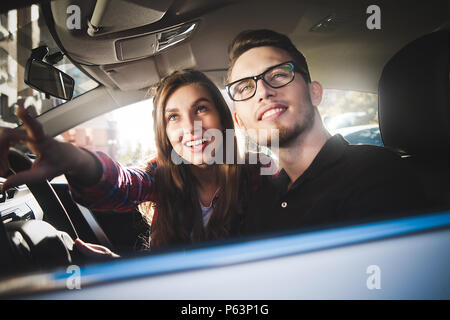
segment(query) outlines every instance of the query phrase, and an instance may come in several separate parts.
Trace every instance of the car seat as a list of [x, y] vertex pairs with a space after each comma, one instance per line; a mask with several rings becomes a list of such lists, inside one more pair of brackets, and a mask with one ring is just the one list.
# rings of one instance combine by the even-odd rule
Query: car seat
[[424, 36], [408, 44], [393, 56], [384, 67], [379, 83], [379, 119], [381, 136], [385, 146], [401, 152], [406, 164], [412, 166], [419, 176], [419, 182], [423, 184], [426, 195], [436, 210], [450, 209], [450, 119], [449, 84], [450, 30], [441, 30]]

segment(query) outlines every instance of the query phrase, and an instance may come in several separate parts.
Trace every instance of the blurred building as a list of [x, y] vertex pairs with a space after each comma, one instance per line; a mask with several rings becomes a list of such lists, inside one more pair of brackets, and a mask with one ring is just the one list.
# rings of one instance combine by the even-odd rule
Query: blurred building
[[61, 134], [61, 136], [65, 141], [70, 142], [80, 147], [83, 147], [93, 151], [101, 151], [116, 159], [119, 152], [117, 122], [108, 115], [103, 115], [80, 125]]

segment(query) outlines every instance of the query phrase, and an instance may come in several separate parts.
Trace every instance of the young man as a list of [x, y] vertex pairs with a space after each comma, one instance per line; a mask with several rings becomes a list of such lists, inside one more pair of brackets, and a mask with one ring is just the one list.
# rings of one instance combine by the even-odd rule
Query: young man
[[[230, 98], [234, 101], [235, 119], [238, 125], [249, 132], [250, 138], [258, 140], [258, 132], [267, 132], [273, 129], [278, 130], [279, 144], [278, 154], [281, 171], [272, 180], [273, 184], [265, 184], [260, 196], [260, 215], [249, 218], [247, 227], [250, 232], [257, 232], [306, 227], [375, 218], [397, 215], [423, 209], [425, 205], [424, 195], [417, 186], [412, 172], [407, 171], [401, 158], [395, 153], [382, 147], [350, 145], [341, 135], [332, 136], [324, 127], [317, 108], [321, 101], [323, 89], [320, 83], [311, 80], [305, 58], [286, 36], [269, 30], [253, 30], [240, 33], [232, 43], [229, 50], [230, 64], [227, 89]], [[270, 144], [275, 137], [269, 134], [266, 138]]]

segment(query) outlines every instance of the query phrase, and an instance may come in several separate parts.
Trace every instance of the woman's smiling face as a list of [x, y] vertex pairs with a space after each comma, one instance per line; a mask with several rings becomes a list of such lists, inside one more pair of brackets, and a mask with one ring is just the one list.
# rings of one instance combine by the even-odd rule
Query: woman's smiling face
[[209, 129], [223, 130], [219, 114], [208, 91], [200, 85], [190, 84], [181, 87], [175, 90], [167, 99], [164, 114], [166, 126], [166, 134], [175, 152], [184, 159], [195, 165], [201, 165], [206, 163], [212, 156], [208, 151], [212, 148], [205, 149], [209, 144], [215, 143], [214, 148], [221, 147], [221, 141], [217, 141], [210, 134], [206, 133]]

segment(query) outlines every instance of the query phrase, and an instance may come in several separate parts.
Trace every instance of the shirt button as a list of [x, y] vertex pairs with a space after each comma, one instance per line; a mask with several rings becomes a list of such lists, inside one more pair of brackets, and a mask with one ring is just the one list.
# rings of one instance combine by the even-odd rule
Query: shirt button
[[282, 208], [286, 208], [287, 206], [287, 202], [282, 202], [281, 205]]

